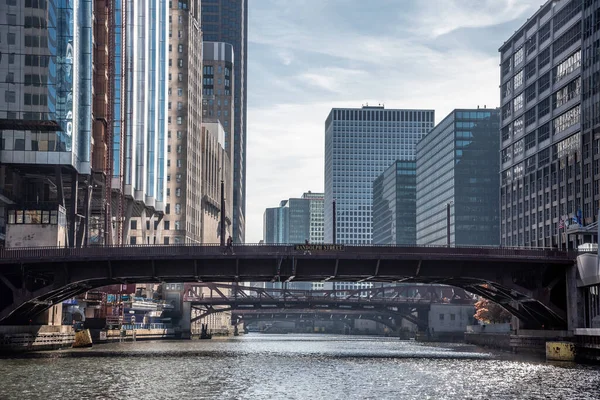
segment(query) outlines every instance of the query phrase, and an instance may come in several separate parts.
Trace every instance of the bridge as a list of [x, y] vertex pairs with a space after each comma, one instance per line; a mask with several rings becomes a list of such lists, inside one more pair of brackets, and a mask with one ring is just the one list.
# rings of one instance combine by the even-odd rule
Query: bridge
[[213, 313], [232, 311], [238, 316], [256, 317], [258, 315], [290, 315], [289, 310], [300, 311], [300, 315], [320, 315], [319, 311], [328, 311], [330, 316], [343, 315], [346, 319], [350, 312], [356, 315], [393, 317], [396, 324], [403, 318], [423, 328], [427, 325], [426, 317], [432, 303], [474, 304], [475, 300], [462, 289], [439, 285], [426, 285], [408, 284], [349, 290], [303, 290], [283, 288], [267, 288], [217, 283], [205, 283], [201, 284], [186, 284], [183, 301], [189, 302], [196, 315], [190, 320], [194, 322], [200, 320]]
[[184, 282], [253, 282], [330, 281], [395, 283], [399, 282], [436, 283], [454, 286], [489, 299], [501, 305], [520, 319], [524, 327], [532, 329], [564, 329], [566, 325], [566, 271], [574, 265], [577, 253], [549, 249], [473, 248], [374, 246], [325, 246], [308, 250], [289, 245], [252, 245], [234, 246], [232, 254], [225, 254], [222, 247], [214, 245], [168, 245], [160, 246], [87, 247], [83, 248], [28, 248], [0, 249], [0, 324], [23, 324], [52, 305], [94, 288], [119, 283]]
[[388, 328], [393, 332], [398, 332], [401, 325], [400, 319], [404, 318], [416, 324], [421, 331], [427, 331], [427, 321], [423, 319], [415, 318], [411, 320], [409, 315], [405, 316], [394, 313], [377, 312], [362, 310], [327, 310], [308, 310], [278, 309], [276, 310], [236, 310], [232, 311], [232, 324], [237, 325], [241, 323], [246, 327], [259, 322], [270, 321], [292, 321], [296, 322], [303, 321], [330, 321], [341, 322], [352, 330], [354, 321], [360, 319], [373, 321], [382, 324]]

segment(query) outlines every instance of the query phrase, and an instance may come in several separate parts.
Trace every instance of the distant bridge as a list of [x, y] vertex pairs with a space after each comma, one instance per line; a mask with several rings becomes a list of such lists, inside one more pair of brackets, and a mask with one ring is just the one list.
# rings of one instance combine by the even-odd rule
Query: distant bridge
[[314, 248], [308, 251], [287, 245], [252, 245], [234, 246], [232, 254], [224, 254], [224, 249], [218, 246], [168, 245], [160, 246], [0, 249], [0, 322], [4, 324], [22, 324], [52, 305], [91, 289], [112, 284], [128, 283], [177, 282], [279, 282], [302, 281], [399, 282], [434, 283], [452, 285], [496, 302], [518, 317], [527, 328], [553, 328], [562, 329], [566, 327], [566, 272], [575, 262], [576, 253], [547, 249], [412, 247], [380, 246], [337, 246], [322, 250]]
[[191, 321], [195, 322], [213, 313], [232, 311], [237, 315], [257, 315], [255, 314], [244, 314], [245, 311], [254, 311], [272, 315], [289, 314], [289, 310], [299, 311], [304, 314], [327, 310], [332, 315], [346, 315], [351, 311], [366, 315], [392, 316], [397, 320], [403, 318], [420, 326], [427, 325], [414, 314], [423, 314], [430, 309], [430, 303], [474, 304], [475, 300], [462, 289], [440, 285], [422, 285], [408, 284], [349, 290], [307, 290], [267, 288], [215, 283], [203, 283], [201, 284], [185, 284], [184, 301], [189, 302], [197, 312]]

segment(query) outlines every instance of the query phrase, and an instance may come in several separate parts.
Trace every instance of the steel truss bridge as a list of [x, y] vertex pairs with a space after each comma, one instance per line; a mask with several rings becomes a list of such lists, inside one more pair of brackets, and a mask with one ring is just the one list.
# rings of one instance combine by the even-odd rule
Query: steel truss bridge
[[574, 264], [577, 253], [546, 249], [525, 249], [478, 247], [449, 248], [445, 247], [355, 246], [331, 246], [322, 250], [303, 251], [289, 245], [252, 245], [234, 246], [232, 253], [217, 245], [166, 245], [162, 246], [118, 246], [74, 248], [34, 248], [0, 249], [0, 324], [23, 324], [52, 305], [94, 288], [118, 283], [191, 282], [262, 282], [329, 281], [398, 283], [431, 283], [451, 285], [491, 300], [501, 305], [520, 319], [523, 327], [563, 329], [567, 326], [566, 273]]
[[[408, 284], [349, 290], [303, 290], [283, 288], [268, 288], [216, 283], [204, 283], [200, 284], [185, 284], [184, 301], [189, 302], [196, 315], [192, 318], [191, 323], [200, 320], [214, 313], [229, 311], [238, 318], [250, 318], [262, 315], [290, 316], [290, 310], [294, 310], [296, 315], [319, 315], [340, 316], [357, 318], [363, 316], [379, 320], [386, 316], [386, 323], [393, 324], [403, 318], [423, 328], [427, 326], [427, 313], [432, 303], [474, 304], [473, 296], [458, 288], [440, 285], [424, 285]], [[396, 322], [388, 322], [392, 317]], [[324, 315], [321, 311], [328, 311]]]

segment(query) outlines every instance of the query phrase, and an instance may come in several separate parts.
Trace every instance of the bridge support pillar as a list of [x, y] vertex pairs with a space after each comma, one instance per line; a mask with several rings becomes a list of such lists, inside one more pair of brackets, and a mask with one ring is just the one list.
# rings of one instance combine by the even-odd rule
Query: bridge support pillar
[[191, 339], [191, 303], [185, 300], [182, 305], [182, 317], [180, 321], [181, 339]]
[[569, 333], [574, 333], [575, 328], [583, 327], [583, 313], [579, 312], [583, 309], [583, 301], [580, 290], [577, 286], [577, 265], [574, 264], [566, 270], [566, 276], [567, 314], [567, 325]]

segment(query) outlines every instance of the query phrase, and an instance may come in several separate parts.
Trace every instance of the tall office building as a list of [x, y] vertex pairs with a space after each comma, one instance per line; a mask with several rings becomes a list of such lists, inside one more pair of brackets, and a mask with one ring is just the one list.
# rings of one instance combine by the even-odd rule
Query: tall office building
[[419, 245], [447, 245], [448, 205], [450, 205], [450, 244], [458, 246], [463, 245], [499, 245], [499, 161], [497, 156], [499, 149], [499, 109], [454, 110], [417, 144], [416, 170], [416, 238]]
[[310, 202], [309, 208], [310, 212], [310, 233], [309, 240], [311, 244], [315, 244], [324, 243], [324, 193], [314, 193], [310, 191], [302, 194], [302, 199], [308, 199]]
[[263, 243], [268, 244], [283, 244], [288, 243], [287, 236], [288, 231], [287, 226], [289, 220], [288, 215], [289, 209], [287, 206], [287, 200], [283, 200], [278, 207], [267, 208], [264, 213], [263, 218]]
[[165, 227], [169, 226], [169, 231], [163, 229], [164, 243], [201, 243], [202, 231], [201, 219], [202, 179], [202, 90], [202, 33], [200, 27], [200, 0], [190, 0], [187, 1], [170, 2], [169, 23], [170, 30], [168, 59], [169, 71], [168, 111], [167, 164], [167, 209], [165, 213]]
[[[123, 43], [123, 60], [115, 60], [116, 67], [123, 72], [115, 74], [117, 80], [121, 74], [123, 82], [115, 84], [116, 98], [121, 99], [117, 105], [122, 116], [115, 124], [115, 132], [122, 131], [121, 141], [116, 144], [115, 153], [119, 145], [123, 150], [122, 166], [115, 164], [116, 178], [122, 177], [125, 197], [130, 199], [125, 206], [125, 231], [123, 242], [130, 244], [158, 244], [197, 242], [199, 237], [199, 207], [194, 206], [200, 197], [200, 143], [201, 117], [200, 113], [201, 101], [199, 82], [201, 78], [201, 33], [199, 27], [199, 7], [197, 1], [169, 2], [165, 0], [146, 4], [128, 0], [120, 17], [124, 25], [122, 39], [116, 38], [116, 43]], [[157, 193], [155, 212], [148, 213], [147, 209], [138, 210], [140, 201], [145, 197], [147, 202], [153, 200], [150, 193]], [[153, 170], [141, 175], [144, 165]], [[144, 195], [144, 186], [153, 189]]]
[[[237, 243], [243, 243], [245, 239], [246, 178], [246, 130], [247, 78], [247, 48], [248, 26], [248, 0], [202, 0], [202, 28], [204, 35], [204, 40], [212, 42], [221, 42], [228, 43], [233, 46], [234, 54], [234, 115], [233, 138], [233, 173], [234, 177], [233, 188], [233, 240]], [[219, 95], [218, 88], [215, 95]]]
[[[596, 1], [548, 1], [500, 47], [502, 120], [501, 127], [501, 243], [507, 246], [575, 246], [582, 241], [587, 232], [585, 226], [595, 221], [600, 199], [600, 141], [597, 132], [600, 122], [600, 111], [597, 82], [600, 69], [600, 58], [597, 53], [600, 35], [600, 3]], [[565, 219], [567, 224], [578, 216], [582, 225], [571, 223], [569, 237], [558, 236], [560, 221]]]
[[224, 145], [227, 152], [231, 159], [231, 165], [233, 168], [233, 143], [231, 133], [235, 126], [234, 87], [234, 50], [231, 44], [220, 42], [203, 42], [203, 84], [202, 88], [203, 100], [203, 121], [219, 121], [223, 128], [225, 135], [225, 141]]
[[416, 161], [404, 161], [396, 160], [373, 182], [372, 237], [372, 243], [376, 245], [416, 245]]
[[365, 106], [359, 109], [332, 109], [325, 123], [325, 242], [331, 243], [333, 239], [333, 201], [336, 205], [336, 242], [342, 244], [372, 244], [372, 182], [395, 160], [414, 160], [416, 143], [434, 127], [434, 110], [403, 110], [393, 109], [387, 110], [382, 106]]
[[292, 198], [281, 201], [279, 207], [267, 208], [264, 213], [263, 220], [263, 242], [269, 244], [297, 244], [304, 243], [307, 239], [311, 244], [323, 243], [323, 227], [324, 223], [323, 202], [323, 193], [314, 193], [309, 191], [303, 194], [301, 198]]

